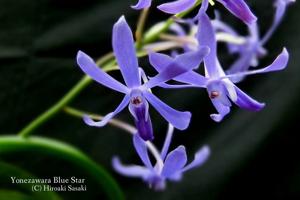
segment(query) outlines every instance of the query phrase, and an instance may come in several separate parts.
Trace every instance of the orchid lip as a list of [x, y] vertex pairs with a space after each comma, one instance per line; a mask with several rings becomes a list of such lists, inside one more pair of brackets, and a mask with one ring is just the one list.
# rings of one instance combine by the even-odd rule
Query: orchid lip
[[137, 126], [138, 133], [142, 139], [146, 141], [148, 140], [152, 140], [154, 139], [153, 132], [152, 124], [148, 109], [149, 109], [149, 105], [142, 92], [138, 89], [135, 89], [131, 91], [129, 109], [135, 120], [136, 128]]

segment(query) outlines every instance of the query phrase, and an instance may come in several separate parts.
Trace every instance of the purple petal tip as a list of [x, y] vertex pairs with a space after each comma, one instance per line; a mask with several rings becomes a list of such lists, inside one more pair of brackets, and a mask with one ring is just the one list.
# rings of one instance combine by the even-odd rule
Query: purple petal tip
[[223, 120], [223, 116], [219, 114], [211, 114], [210, 116], [212, 120], [219, 123], [220, 122]]
[[188, 128], [189, 126], [192, 114], [190, 112], [186, 111], [185, 113], [184, 111], [185, 117], [184, 118], [186, 119], [182, 119], [187, 123], [185, 123], [181, 126], [179, 127], [175, 127], [178, 128], [180, 130], [184, 130]]
[[132, 9], [139, 10], [146, 8], [149, 8], [151, 5], [152, 0], [139, 0], [137, 4], [131, 6]]
[[171, 14], [175, 14], [180, 13], [189, 9], [196, 3], [196, 0], [178, 0], [171, 2], [162, 4], [157, 7], [160, 10], [166, 13]]
[[127, 23], [126, 20], [125, 16], [123, 15], [122, 15], [115, 24], [116, 25], [122, 24], [123, 23]]
[[88, 56], [82, 51], [80, 49], [77, 53], [76, 57], [77, 63], [80, 63], [81, 58]]

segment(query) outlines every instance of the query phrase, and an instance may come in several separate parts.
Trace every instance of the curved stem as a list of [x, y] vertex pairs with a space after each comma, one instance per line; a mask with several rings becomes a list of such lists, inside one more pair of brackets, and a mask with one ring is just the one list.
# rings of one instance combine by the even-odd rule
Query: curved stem
[[135, 33], [136, 41], [136, 45], [137, 49], [140, 49], [142, 46], [143, 33], [148, 14], [149, 14], [149, 8], [145, 8], [141, 13], [137, 23], [137, 28]]
[[41, 125], [43, 124], [57, 113], [66, 105], [72, 101], [80, 92], [84, 88], [91, 82], [91, 80], [88, 76], [84, 76], [65, 96], [63, 96], [61, 100], [60, 100], [43, 113], [30, 123], [18, 133], [21, 137], [28, 137], [30, 133], [31, 133]]
[[112, 52], [110, 52], [106, 54], [97, 60], [96, 63], [99, 67], [100, 66], [103, 64], [107, 64], [106, 63], [114, 58], [114, 53]]
[[[66, 113], [72, 116], [82, 119], [85, 114], [87, 114], [94, 120], [102, 120], [103, 118], [103, 116], [87, 112], [82, 111], [74, 108], [69, 107], [65, 107], [64, 110]], [[133, 135], [137, 133], [137, 132], [136, 128], [127, 123], [124, 122], [116, 119], [111, 119], [108, 123], [114, 126], [124, 130], [130, 134]], [[163, 166], [163, 161], [159, 152], [159, 151], [154, 144], [149, 141], [146, 142], [147, 147], [156, 160], [160, 166]]]
[[161, 153], [161, 158], [164, 159], [165, 159], [166, 156], [168, 152], [170, 145], [173, 135], [174, 131], [174, 127], [170, 124], [169, 124], [167, 133], [166, 137]]
[[[103, 116], [87, 112], [82, 111], [71, 107], [66, 107], [62, 110], [66, 113], [71, 116], [73, 116], [77, 118], [82, 119], [85, 114], [89, 115], [90, 118], [94, 120], [102, 120], [103, 118]], [[111, 119], [108, 123], [111, 125], [126, 131], [127, 132], [131, 134], [135, 134], [137, 131], [135, 127], [131, 126], [131, 125], [119, 120], [115, 119]]]
[[[65, 106], [70, 103], [73, 99], [79, 95], [81, 91], [89, 85], [92, 81], [92, 79], [86, 75], [73, 87], [73, 88], [56, 103], [48, 109], [45, 111], [30, 123], [17, 134], [21, 136], [22, 137], [28, 137], [32, 132], [43, 124], [51, 118], [56, 114]], [[109, 63], [102, 68], [107, 72], [116, 69]]]
[[0, 136], [0, 154], [12, 153], [27, 150], [35, 152], [41, 152], [47, 154], [56, 156], [71, 162], [86, 170], [86, 171], [90, 173], [91, 177], [95, 178], [100, 185], [104, 190], [107, 196], [111, 199], [124, 199], [123, 194], [119, 187], [112, 177], [103, 168], [98, 165], [81, 151], [70, 145], [62, 142], [47, 138], [37, 137], [24, 138], [16, 136]]

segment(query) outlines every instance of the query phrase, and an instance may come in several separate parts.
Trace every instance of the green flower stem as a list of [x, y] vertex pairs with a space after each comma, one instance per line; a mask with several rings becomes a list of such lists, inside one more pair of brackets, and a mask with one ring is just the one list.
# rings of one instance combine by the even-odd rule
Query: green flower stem
[[[30, 123], [17, 134], [25, 138], [29, 136], [32, 132], [43, 124], [51, 118], [60, 111], [65, 106], [70, 103], [73, 99], [79, 95], [81, 91], [85, 88], [92, 82], [91, 78], [85, 75], [73, 88], [56, 103], [43, 113], [40, 115]], [[116, 69], [116, 67], [110, 63], [106, 64], [108, 65], [104, 65], [103, 70], [107, 72]]]
[[112, 52], [110, 52], [106, 54], [97, 60], [96, 63], [99, 67], [100, 66], [107, 63], [109, 61], [114, 60], [114, 53]]
[[[103, 116], [91, 113], [86, 112], [70, 107], [66, 107], [62, 110], [69, 115], [73, 116], [77, 118], [82, 119], [85, 114], [90, 116], [92, 119], [97, 120], [102, 120], [103, 118]], [[126, 131], [127, 132], [131, 134], [135, 134], [137, 130], [136, 129], [136, 128], [127, 123], [124, 122], [116, 119], [111, 119], [109, 122], [111, 125]]]
[[[62, 108], [69, 104], [73, 99], [79, 95], [81, 91], [87, 87], [92, 81], [88, 76], [84, 76], [79, 82], [56, 103], [36, 118], [21, 130], [18, 134], [22, 137], [26, 138], [27, 137], [38, 128], [50, 119], [55, 115], [62, 110]], [[147, 44], [159, 38], [160, 34], [166, 31], [169, 27], [174, 21], [174, 18], [169, 18], [162, 27], [155, 31], [150, 34], [146, 34], [143, 40], [142, 45]], [[104, 56], [97, 61], [97, 65], [102, 66], [102, 68], [106, 72], [117, 69], [116, 64], [113, 53], [109, 53]], [[189, 10], [176, 15], [175, 16], [176, 18], [180, 18], [185, 16], [193, 10], [197, 6], [201, 3], [202, 0], [198, 0], [194, 7]], [[143, 56], [148, 54], [144, 50], [143, 52], [137, 53]]]
[[62, 142], [51, 139], [40, 137], [36, 137], [24, 138], [17, 136], [0, 136], [0, 154], [4, 154], [25, 151], [39, 152], [59, 157], [72, 163], [82, 168], [87, 172], [89, 172], [91, 177], [95, 179], [103, 189], [109, 198], [115, 200], [120, 200], [124, 199], [123, 194], [118, 185], [105, 169], [98, 165], [81, 151], [70, 145]]
[[28, 137], [32, 132], [43, 124], [51, 118], [57, 113], [66, 105], [72, 101], [80, 92], [81, 91], [92, 81], [88, 76], [84, 76], [65, 96], [55, 104], [43, 113], [40, 115], [30, 123], [17, 134], [21, 136], [22, 137]]
[[135, 33], [136, 41], [136, 45], [137, 49], [140, 49], [142, 46], [143, 33], [145, 25], [149, 12], [149, 8], [145, 8], [141, 13], [137, 23], [137, 28]]

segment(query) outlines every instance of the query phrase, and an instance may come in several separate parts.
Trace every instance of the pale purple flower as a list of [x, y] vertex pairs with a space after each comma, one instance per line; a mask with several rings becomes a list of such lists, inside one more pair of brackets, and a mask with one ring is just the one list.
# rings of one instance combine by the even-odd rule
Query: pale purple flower
[[[264, 103], [260, 103], [250, 97], [237, 87], [230, 79], [234, 79], [239, 77], [253, 74], [264, 73], [281, 70], [287, 66], [289, 55], [285, 47], [282, 52], [274, 61], [271, 65], [261, 69], [231, 74], [225, 74], [225, 73], [217, 57], [217, 44], [215, 36], [215, 31], [209, 18], [205, 12], [207, 7], [208, 2], [204, 0], [199, 15], [199, 25], [197, 37], [200, 45], [208, 46], [211, 49], [209, 55], [204, 58], [205, 76], [203, 76], [193, 71], [188, 72], [173, 79], [186, 84], [184, 85], [171, 85], [163, 83], [161, 86], [167, 88], [174, 88], [197, 87], [206, 88], [209, 96], [214, 106], [218, 112], [217, 114], [211, 114], [211, 117], [214, 121], [219, 122], [230, 112], [231, 101], [241, 108], [253, 111], [260, 111], [265, 105]], [[171, 61], [171, 57], [158, 53], [154, 53], [150, 55], [150, 61], [157, 71], [162, 71]]]
[[107, 124], [109, 120], [115, 116], [125, 108], [129, 103], [129, 109], [134, 118], [140, 136], [145, 140], [153, 140], [153, 134], [151, 121], [148, 110], [149, 107], [148, 102], [171, 124], [178, 129], [183, 130], [187, 128], [189, 124], [191, 116], [190, 112], [181, 112], [173, 109], [163, 102], [150, 91], [150, 89], [198, 66], [209, 51], [208, 47], [203, 47], [198, 51], [186, 53], [176, 57], [172, 61], [165, 69], [147, 82], [143, 84], [141, 82], [142, 70], [139, 70], [138, 62], [134, 46], [134, 42], [132, 33], [124, 17], [121, 17], [113, 28], [113, 48], [115, 56], [126, 85], [123, 84], [113, 78], [96, 65], [96, 63], [87, 55], [79, 50], [77, 57], [77, 63], [84, 72], [97, 82], [107, 87], [124, 94], [125, 96], [117, 108], [112, 112], [106, 115], [103, 120], [97, 122], [93, 120], [88, 116], [84, 116], [85, 123], [91, 126], [101, 127]]
[[296, 2], [296, 0], [275, 0], [275, 2], [274, 6], [276, 7], [276, 11], [273, 23], [269, 30], [268, 31], [263, 38], [262, 37], [261, 43], [264, 44], [268, 41], [281, 22], [286, 11], [288, 5], [289, 5]]
[[[247, 24], [251, 24], [257, 20], [257, 19], [250, 9], [248, 5], [246, 4], [244, 0], [216, 0], [219, 2], [228, 10], [235, 16], [240, 19], [245, 23]], [[196, 4], [197, 0], [177, 0], [162, 4], [157, 8], [166, 13], [172, 14], [176, 14], [187, 10], [191, 8]], [[134, 6], [131, 7], [135, 9], [140, 9], [147, 8], [151, 6], [151, 0], [139, 0], [137, 4]]]
[[133, 137], [133, 141], [135, 149], [144, 165], [145, 166], [133, 165], [123, 165], [117, 156], [112, 159], [113, 168], [119, 173], [125, 176], [130, 177], [140, 178], [144, 180], [149, 186], [155, 190], [161, 190], [165, 189], [166, 185], [166, 180], [175, 181], [180, 181], [182, 177], [183, 173], [189, 170], [200, 166], [204, 164], [208, 158], [210, 154], [210, 148], [207, 146], [202, 147], [201, 149], [196, 152], [194, 159], [190, 164], [187, 164], [187, 157], [185, 147], [181, 145], [174, 150], [169, 153], [168, 152], [170, 144], [172, 138], [173, 128], [169, 129], [164, 145], [160, 154], [154, 158], [157, 158], [155, 165], [153, 166], [150, 160], [147, 149], [146, 142], [141, 139], [137, 133]]
[[[228, 46], [230, 53], [239, 53], [239, 58], [232, 65], [227, 72], [231, 74], [232, 73], [237, 73], [247, 71], [251, 67], [257, 67], [259, 64], [259, 59], [266, 55], [268, 51], [263, 47], [266, 43], [271, 37], [279, 25], [282, 20], [286, 10], [287, 6], [294, 1], [290, 0], [275, 0], [276, 13], [273, 22], [271, 26], [264, 36], [261, 39], [259, 32], [258, 24], [254, 23], [248, 26], [249, 32], [249, 36], [244, 37], [239, 35], [230, 26], [223, 22], [219, 19], [214, 20], [213, 23], [214, 28], [219, 32], [219, 31], [227, 33], [237, 38], [244, 38], [244, 44], [232, 44], [228, 43]], [[240, 81], [244, 78], [241, 76], [236, 79], [232, 79], [235, 83]]]

